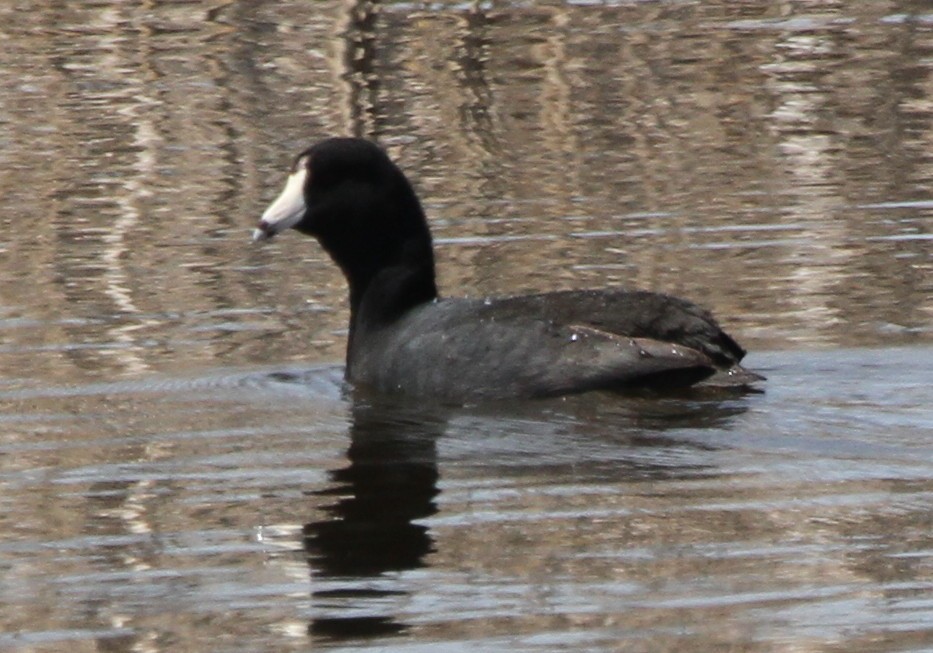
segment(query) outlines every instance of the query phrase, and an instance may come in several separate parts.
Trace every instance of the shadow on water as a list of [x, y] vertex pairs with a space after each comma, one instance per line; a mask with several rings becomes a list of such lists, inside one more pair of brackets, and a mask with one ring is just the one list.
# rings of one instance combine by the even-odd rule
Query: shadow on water
[[[533, 472], [546, 474], [572, 464], [581, 482], [711, 477], [717, 470], [688, 455], [670, 458], [658, 453], [669, 450], [704, 452], [716, 447], [672, 434], [676, 430], [723, 428], [748, 408], [741, 398], [608, 398], [597, 393], [567, 399], [492, 405], [480, 408], [451, 408], [353, 392], [347, 466], [329, 472], [331, 484], [309, 495], [334, 499], [323, 508], [324, 516], [304, 525], [304, 545], [312, 579], [315, 615], [307, 631], [325, 641], [391, 636], [406, 633], [410, 628], [394, 609], [414, 593], [407, 587], [403, 573], [430, 566], [428, 556], [436, 551], [436, 542], [424, 520], [438, 513], [437, 497], [440, 493], [439, 442], [468, 451], [470, 462], [505, 476]], [[588, 448], [592, 464], [579, 460], [586, 441], [599, 443]], [[516, 454], [526, 462], [510, 460]]]

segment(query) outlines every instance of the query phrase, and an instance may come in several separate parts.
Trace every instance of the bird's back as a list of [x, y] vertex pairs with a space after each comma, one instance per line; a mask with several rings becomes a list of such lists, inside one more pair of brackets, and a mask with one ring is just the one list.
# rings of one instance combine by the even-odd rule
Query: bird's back
[[692, 303], [664, 295], [637, 291], [607, 290], [603, 291], [569, 291], [482, 300], [448, 299], [422, 304], [395, 321], [356, 339], [348, 354], [348, 379], [384, 391], [459, 400], [544, 396], [649, 385], [688, 386], [736, 364], [745, 352], [719, 327], [708, 313]]

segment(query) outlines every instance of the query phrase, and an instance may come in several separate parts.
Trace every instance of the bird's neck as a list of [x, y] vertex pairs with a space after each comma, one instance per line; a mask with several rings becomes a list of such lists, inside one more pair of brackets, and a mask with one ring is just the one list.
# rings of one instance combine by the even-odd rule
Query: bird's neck
[[423, 234], [406, 240], [395, 248], [386, 251], [380, 263], [355, 270], [345, 270], [350, 289], [350, 332], [348, 345], [352, 348], [354, 338], [368, 331], [376, 330], [394, 322], [415, 307], [435, 300], [438, 296], [430, 234]]

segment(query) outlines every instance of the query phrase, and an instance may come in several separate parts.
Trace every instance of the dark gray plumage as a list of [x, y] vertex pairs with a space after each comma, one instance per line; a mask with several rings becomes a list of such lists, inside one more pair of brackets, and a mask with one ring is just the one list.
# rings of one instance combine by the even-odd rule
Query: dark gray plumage
[[617, 289], [572, 291], [487, 299], [438, 299], [431, 238], [422, 207], [405, 175], [376, 145], [361, 139], [333, 138], [305, 150], [297, 157], [286, 189], [264, 214], [254, 237], [262, 240], [290, 227], [315, 237], [345, 273], [349, 284], [351, 317], [346, 375], [351, 382], [380, 390], [456, 401], [561, 395], [599, 389], [616, 390], [646, 387], [662, 389], [690, 386], [714, 376], [720, 385], [743, 386], [763, 378], [738, 365], [746, 352], [720, 327], [708, 312], [688, 301], [661, 294]]

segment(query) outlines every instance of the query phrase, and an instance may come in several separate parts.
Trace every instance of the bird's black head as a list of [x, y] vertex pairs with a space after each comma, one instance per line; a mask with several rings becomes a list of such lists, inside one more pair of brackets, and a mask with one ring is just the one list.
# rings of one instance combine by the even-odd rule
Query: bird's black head
[[436, 295], [431, 237], [422, 207], [409, 181], [381, 148], [369, 141], [357, 138], [331, 138], [318, 143], [299, 154], [295, 159], [284, 190], [266, 210], [254, 234], [254, 240], [264, 240], [290, 228], [315, 237], [343, 270], [350, 285], [352, 302], [359, 301], [373, 280], [391, 269], [422, 278], [420, 294]]

